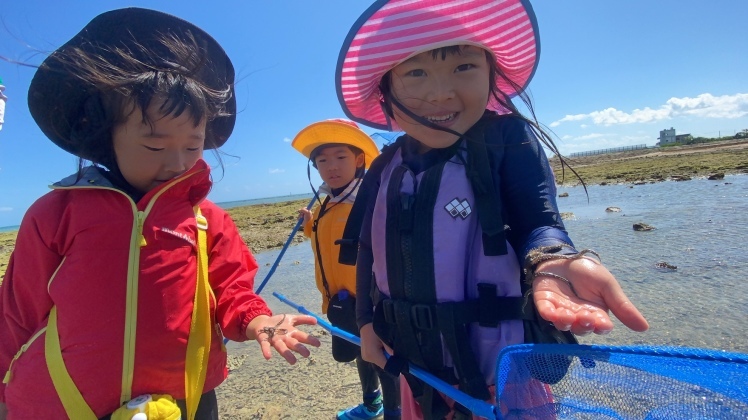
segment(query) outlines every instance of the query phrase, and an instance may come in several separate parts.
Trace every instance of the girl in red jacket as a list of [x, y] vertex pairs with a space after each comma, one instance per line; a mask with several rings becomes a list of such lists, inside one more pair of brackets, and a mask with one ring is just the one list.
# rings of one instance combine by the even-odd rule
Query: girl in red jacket
[[201, 29], [178, 18], [151, 10], [131, 8], [111, 11], [97, 16], [77, 35], [45, 59], [32, 80], [28, 96], [30, 112], [41, 129], [55, 144], [80, 158], [79, 172], [52, 185], [52, 191], [35, 202], [25, 214], [0, 292], [0, 371], [4, 376], [0, 391], [0, 418], [130, 418], [140, 410], [153, 420], [156, 410], [166, 418], [218, 418], [215, 389], [228, 375], [223, 337], [236, 341], [257, 340], [266, 359], [273, 348], [293, 365], [296, 352], [305, 357], [310, 353], [303, 343], [318, 346], [320, 341], [295, 327], [316, 322], [311, 316], [273, 315], [263, 300], [252, 291], [257, 265], [228, 214], [205, 198], [211, 187], [210, 168], [201, 158], [204, 150], [221, 147], [235, 127], [234, 67], [220, 45]]

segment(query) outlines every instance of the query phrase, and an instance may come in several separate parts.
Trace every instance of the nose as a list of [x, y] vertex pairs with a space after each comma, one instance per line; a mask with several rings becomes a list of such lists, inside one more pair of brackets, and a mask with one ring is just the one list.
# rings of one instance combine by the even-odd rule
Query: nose
[[164, 164], [164, 170], [171, 174], [178, 175], [183, 173], [190, 169], [191, 162], [185, 152], [179, 151], [171, 151], [166, 157]]
[[427, 99], [429, 102], [436, 103], [448, 100], [454, 98], [455, 92], [454, 86], [451, 78], [440, 75], [435, 75], [430, 78], [428, 89]]

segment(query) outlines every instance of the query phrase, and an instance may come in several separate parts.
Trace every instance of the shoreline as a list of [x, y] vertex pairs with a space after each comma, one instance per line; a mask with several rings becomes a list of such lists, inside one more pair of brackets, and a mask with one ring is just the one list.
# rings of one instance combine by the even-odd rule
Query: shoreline
[[[253, 420], [275, 420], [309, 418], [316, 419], [333, 418], [337, 410], [360, 403], [361, 392], [355, 363], [337, 363], [331, 356], [331, 335], [320, 326], [306, 326], [301, 328], [319, 338], [321, 348], [310, 348], [311, 356], [306, 359], [299, 359], [295, 365], [289, 365], [275, 352], [267, 362], [262, 356], [256, 342], [227, 343], [229, 376], [216, 390], [221, 419]], [[691, 155], [701, 162], [710, 162], [708, 155], [728, 153], [739, 156], [743, 166], [748, 160], [748, 141], [739, 149], [710, 148], [697, 151], [668, 153], [646, 149], [639, 157], [624, 153], [594, 156], [574, 160], [573, 166], [578, 172], [596, 170], [612, 176], [620, 165], [641, 165], [641, 169], [627, 178], [604, 178], [599, 182], [585, 178], [588, 185], [607, 183], [614, 184], [633, 184], [659, 171], [664, 177], [649, 182], [665, 181], [689, 171], [694, 179], [725, 167], [704, 163], [697, 169], [687, 169]], [[309, 198], [304, 199], [268, 204], [257, 204], [227, 209], [237, 226], [242, 237], [255, 254], [281, 248], [296, 222], [297, 209], [307, 205]], [[614, 321], [615, 327], [613, 334], [605, 336], [594, 335], [579, 337], [581, 344], [617, 345], [655, 343], [657, 337], [672, 337], [677, 343], [692, 344], [688, 331], [681, 329], [679, 323], [668, 324], [657, 335], [627, 331], [618, 321]], [[2, 232], [0, 236], [0, 277], [7, 267], [7, 259], [14, 244], [17, 232]], [[267, 295], [262, 295], [274, 312], [294, 312]], [[304, 273], [299, 278], [308, 278], [311, 274], [307, 265], [285, 264], [286, 269]], [[725, 174], [746, 174], [748, 170], [734, 164], [732, 169], [724, 170]], [[680, 162], [671, 170], [663, 167], [661, 159], [676, 159]], [[298, 284], [306, 290], [318, 294], [310, 277], [309, 283]], [[291, 242], [295, 245], [304, 242], [306, 238], [299, 231]], [[662, 311], [661, 306], [639, 306], [642, 311]], [[575, 186], [567, 177], [567, 183], [558, 186]], [[704, 175], [693, 174], [694, 170], [701, 171]], [[662, 319], [671, 316], [666, 311]], [[662, 154], [652, 156], [656, 151]], [[262, 279], [256, 278], [256, 285]]]
[[[728, 140], [695, 145], [645, 149], [623, 152], [571, 158], [566, 159], [583, 180], [585, 185], [639, 184], [669, 181], [686, 181], [693, 178], [739, 174], [748, 174], [748, 141]], [[296, 222], [298, 209], [307, 206], [309, 198], [265, 204], [256, 204], [226, 209], [236, 224], [242, 238], [254, 253], [269, 251], [283, 246]], [[17, 231], [0, 232], [0, 283], [15, 243]], [[562, 173], [558, 158], [553, 156], [550, 160], [559, 187], [573, 187], [583, 185], [568, 168]], [[306, 240], [302, 231], [298, 231], [290, 244], [297, 244]]]

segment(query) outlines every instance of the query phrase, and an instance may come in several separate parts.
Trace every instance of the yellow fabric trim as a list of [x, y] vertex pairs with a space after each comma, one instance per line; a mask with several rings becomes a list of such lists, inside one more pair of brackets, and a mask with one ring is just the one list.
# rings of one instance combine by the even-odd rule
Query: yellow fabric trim
[[124, 335], [122, 377], [120, 403], [123, 404], [132, 399], [132, 386], [134, 371], [137, 319], [140, 248], [147, 245], [142, 232], [145, 220], [159, 197], [174, 185], [194, 175], [194, 174], [187, 177], [174, 180], [152, 197], [144, 211], [139, 211], [135, 202], [128, 196], [134, 211], [134, 225], [131, 237], [126, 302], [126, 311]]
[[208, 227], [207, 219], [202, 215], [200, 210], [197, 206], [195, 210], [198, 230], [198, 247], [197, 260], [198, 264], [196, 288], [190, 331], [187, 347], [187, 354], [185, 372], [185, 393], [187, 416], [188, 420], [194, 420], [197, 407], [201, 397], [205, 381], [211, 341], [210, 297], [211, 293], [208, 277], [207, 231]]
[[69, 418], [73, 419], [90, 420], [97, 420], [98, 418], [86, 403], [67, 371], [63, 360], [57, 327], [57, 315], [56, 306], [53, 306], [50, 312], [45, 339], [45, 353], [46, 363], [55, 389], [60, 399]]
[[144, 221], [147, 214], [137, 210], [135, 203], [131, 201], [134, 212], [133, 228], [131, 234], [128, 271], [127, 276], [127, 287], [125, 307], [125, 319], [123, 343], [123, 366], [122, 371], [120, 403], [125, 403], [131, 399], [135, 354], [137, 319], [138, 297], [140, 248], [143, 241], [142, 230]]

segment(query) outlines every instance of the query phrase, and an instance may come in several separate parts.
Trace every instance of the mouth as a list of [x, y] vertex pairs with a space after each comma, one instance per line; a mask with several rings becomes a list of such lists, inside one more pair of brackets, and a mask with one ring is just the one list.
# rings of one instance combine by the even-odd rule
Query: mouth
[[425, 116], [424, 118], [431, 122], [435, 124], [445, 124], [455, 120], [459, 113], [455, 112], [455, 113], [440, 115]]

